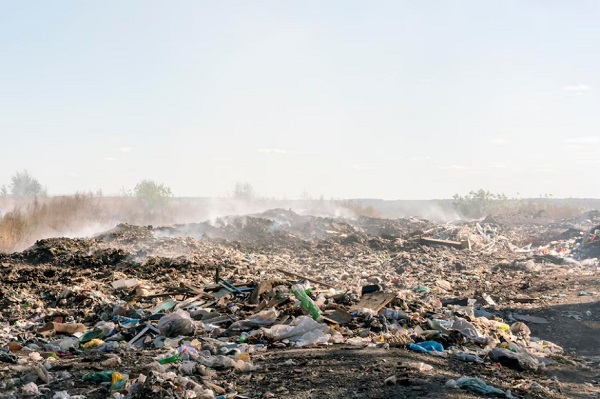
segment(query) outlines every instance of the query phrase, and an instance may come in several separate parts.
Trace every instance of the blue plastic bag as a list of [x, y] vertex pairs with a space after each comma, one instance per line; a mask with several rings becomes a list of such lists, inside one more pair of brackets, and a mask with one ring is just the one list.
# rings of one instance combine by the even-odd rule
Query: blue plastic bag
[[437, 352], [443, 352], [444, 350], [443, 346], [439, 343], [435, 341], [427, 341], [415, 344], [410, 344], [409, 347], [411, 350], [422, 353]]

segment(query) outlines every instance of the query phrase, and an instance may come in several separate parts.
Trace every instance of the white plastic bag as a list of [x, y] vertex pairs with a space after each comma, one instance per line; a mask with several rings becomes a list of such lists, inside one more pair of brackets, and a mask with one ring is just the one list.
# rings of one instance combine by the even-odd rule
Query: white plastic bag
[[242, 330], [246, 330], [257, 327], [268, 326], [274, 324], [279, 316], [279, 312], [273, 308], [272, 309], [264, 310], [252, 316], [245, 320], [238, 321], [232, 324], [228, 329], [236, 331]]
[[314, 345], [321, 344], [326, 344], [330, 339], [332, 335], [324, 333], [322, 330], [315, 329], [317, 330], [310, 331], [302, 335], [295, 343], [296, 346], [299, 347]]
[[485, 343], [486, 339], [477, 329], [473, 324], [462, 318], [456, 318], [452, 325], [452, 329], [459, 331], [463, 336], [476, 342]]
[[311, 345], [319, 343], [327, 343], [331, 337], [331, 335], [324, 332], [328, 329], [326, 324], [319, 323], [307, 316], [300, 316], [289, 325], [276, 325], [268, 329], [264, 329], [265, 336], [272, 339], [277, 340], [289, 339], [290, 341], [297, 342], [297, 346], [302, 346]]

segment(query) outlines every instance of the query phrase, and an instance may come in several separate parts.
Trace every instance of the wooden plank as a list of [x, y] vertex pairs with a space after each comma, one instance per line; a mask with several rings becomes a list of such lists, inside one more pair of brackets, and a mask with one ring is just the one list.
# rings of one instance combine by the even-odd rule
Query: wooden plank
[[322, 317], [323, 319], [331, 322], [334, 324], [338, 324], [342, 325], [347, 324], [351, 322], [353, 318], [351, 314], [342, 309], [339, 308], [334, 311], [330, 313], [324, 314]]
[[350, 308], [351, 311], [355, 311], [362, 308], [366, 308], [374, 310], [376, 312], [378, 312], [395, 298], [397, 294], [387, 292], [383, 292], [379, 291], [379, 292], [368, 293], [363, 296], [358, 304], [354, 305]]
[[196, 295], [200, 295], [204, 293], [204, 291], [202, 288], [190, 285], [182, 284], [183, 288], [188, 291]]
[[468, 241], [456, 241], [436, 239], [431, 237], [422, 237], [419, 242], [423, 245], [440, 245], [463, 249], [470, 247]]
[[182, 308], [196, 301], [202, 297], [202, 295], [198, 295], [191, 297], [183, 301], [178, 303], [175, 307], [174, 310], [176, 310], [180, 308]]

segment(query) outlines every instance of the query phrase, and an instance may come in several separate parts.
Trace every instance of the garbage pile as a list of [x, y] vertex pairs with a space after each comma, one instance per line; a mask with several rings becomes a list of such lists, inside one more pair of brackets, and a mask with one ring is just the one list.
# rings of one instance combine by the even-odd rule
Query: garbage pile
[[[302, 373], [301, 364], [291, 358], [277, 366], [269, 362], [269, 354], [286, 354], [302, 348], [387, 351], [403, 358], [414, 356], [421, 362], [401, 365], [402, 373], [384, 378], [380, 385], [404, 397], [423, 396], [411, 379], [436, 385], [439, 391], [460, 389], [466, 395], [491, 395], [510, 398], [564, 397], [555, 381], [542, 376], [546, 368], [557, 362], [574, 363], [560, 346], [533, 336], [526, 320], [502, 318], [500, 304], [524, 301], [507, 284], [514, 276], [550, 274], [558, 268], [596, 270], [599, 261], [581, 250], [597, 242], [584, 221], [565, 221], [560, 225], [566, 235], [539, 247], [522, 244], [541, 230], [536, 225], [526, 233], [492, 220], [440, 225], [416, 218], [393, 220], [362, 218], [351, 220], [302, 216], [289, 211], [273, 210], [258, 215], [223, 218], [215, 222], [154, 228], [124, 225], [90, 239], [43, 239], [24, 252], [0, 255], [0, 391], [5, 398], [229, 398], [294, 397], [290, 391], [271, 389], [273, 368], [292, 367], [288, 379]], [[528, 380], [515, 386], [507, 381]], [[429, 375], [438, 370], [437, 380]]]

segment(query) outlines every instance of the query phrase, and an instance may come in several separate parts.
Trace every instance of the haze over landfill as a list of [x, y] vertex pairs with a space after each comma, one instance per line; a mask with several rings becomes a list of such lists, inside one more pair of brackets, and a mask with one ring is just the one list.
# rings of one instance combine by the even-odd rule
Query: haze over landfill
[[297, 199], [304, 191], [315, 197], [409, 199], [450, 198], [453, 194], [481, 188], [511, 196], [600, 197], [600, 185], [594, 184], [600, 147], [599, 76], [600, 5], [596, 1], [560, 2], [434, 2], [430, 1], [338, 2], [208, 2], [190, 1], [4, 2], [0, 16], [0, 135], [2, 164], [0, 182], [7, 182], [14, 171], [27, 169], [55, 195], [100, 190], [112, 196], [146, 178], [166, 183], [177, 197], [210, 197], [226, 195], [237, 181], [249, 182], [262, 196]]

